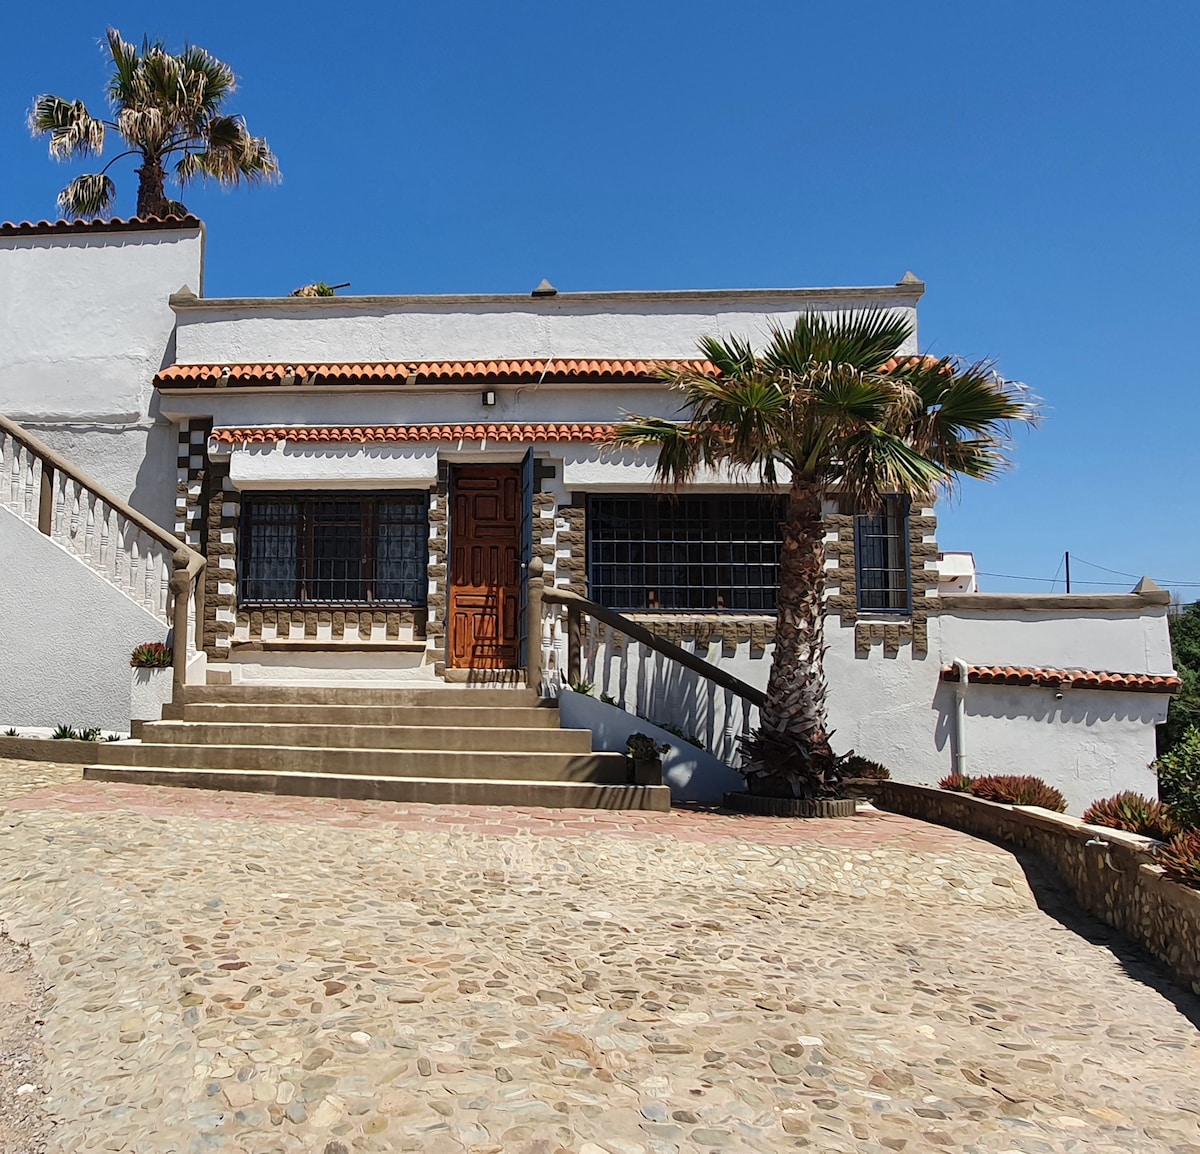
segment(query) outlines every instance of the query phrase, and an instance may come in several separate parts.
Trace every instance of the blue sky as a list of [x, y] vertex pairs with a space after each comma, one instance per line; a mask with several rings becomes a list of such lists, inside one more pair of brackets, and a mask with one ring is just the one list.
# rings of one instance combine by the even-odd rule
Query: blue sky
[[[920, 313], [922, 345], [936, 352], [995, 358], [1004, 374], [1030, 383], [1048, 405], [1043, 427], [1018, 436], [1015, 470], [993, 486], [971, 485], [941, 511], [941, 547], [974, 550], [985, 588], [1048, 591], [1065, 550], [1072, 551], [1073, 588], [1101, 590], [1132, 583], [1083, 562], [1170, 582], [1187, 601], [1200, 596], [1195, 453], [1200, 370], [1188, 349], [1200, 304], [1200, 108], [1193, 88], [1200, 8], [1195, 2], [856, 2], [821, 6], [791, 2], [480, 0], [340, 4], [210, 2], [191, 12], [148, 3], [110, 3], [99, 18], [93, 5], [64, 0], [53, 11], [18, 5], [5, 19], [9, 54], [0, 78], [0, 218], [53, 216], [55, 194], [71, 173], [28, 136], [22, 120], [36, 92], [51, 91], [101, 107], [105, 71], [97, 42], [109, 20], [132, 40], [148, 34], [205, 46], [237, 69], [242, 87], [231, 105], [278, 153], [286, 179], [276, 188], [230, 192], [195, 190], [186, 201], [208, 223], [208, 294], [274, 296], [311, 280], [352, 281], [351, 293], [528, 291], [545, 275], [563, 290], [892, 284], [910, 268], [929, 283]], [[132, 168], [119, 166], [120, 214], [133, 211]], [[1041, 576], [1039, 584], [989, 574]]]

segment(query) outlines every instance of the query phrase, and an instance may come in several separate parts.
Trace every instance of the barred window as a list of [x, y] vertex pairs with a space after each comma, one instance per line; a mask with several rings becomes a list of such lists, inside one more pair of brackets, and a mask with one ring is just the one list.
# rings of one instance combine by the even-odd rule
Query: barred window
[[893, 496], [885, 499], [883, 507], [877, 513], [857, 515], [855, 521], [856, 565], [858, 607], [862, 611], [907, 612], [911, 611], [911, 584], [908, 542], [908, 500]]
[[784, 498], [758, 494], [667, 497], [635, 495], [590, 497], [588, 518], [591, 597], [601, 605], [618, 610], [677, 610], [775, 612]]
[[425, 493], [287, 495], [247, 494], [243, 496], [241, 537], [239, 546], [240, 594], [241, 603], [295, 604], [308, 603], [355, 604], [391, 603], [424, 604], [427, 593], [428, 503]]

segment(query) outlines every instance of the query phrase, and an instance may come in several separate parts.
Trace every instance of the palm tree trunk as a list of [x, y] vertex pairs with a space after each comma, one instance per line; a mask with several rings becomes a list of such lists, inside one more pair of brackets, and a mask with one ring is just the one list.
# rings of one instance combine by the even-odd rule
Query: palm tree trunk
[[827, 688], [824, 670], [824, 602], [825, 580], [821, 489], [804, 480], [794, 480], [789, 496], [783, 529], [774, 655], [767, 688], [767, 701], [761, 711], [760, 732], [747, 776], [749, 792], [794, 797], [816, 797], [826, 795], [836, 779], [837, 758], [832, 751], [826, 713]]
[[168, 199], [165, 193], [165, 173], [160, 158], [144, 155], [141, 167], [136, 170], [139, 177], [137, 217], [166, 217]]

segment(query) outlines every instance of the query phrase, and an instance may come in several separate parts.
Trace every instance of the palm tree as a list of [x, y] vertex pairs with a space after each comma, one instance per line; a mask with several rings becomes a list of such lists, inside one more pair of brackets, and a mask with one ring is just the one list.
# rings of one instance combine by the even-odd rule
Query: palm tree
[[107, 217], [115, 200], [115, 187], [107, 172], [114, 162], [127, 156], [140, 156], [137, 216], [184, 215], [186, 208], [166, 194], [167, 166], [173, 158], [173, 177], [182, 188], [198, 177], [226, 186], [276, 180], [279, 176], [278, 164], [265, 139], [250, 135], [242, 118], [221, 113], [221, 107], [237, 86], [232, 69], [203, 49], [187, 45], [177, 56], [167, 52], [162, 43], [144, 40], [141, 50], [122, 39], [117, 29], [107, 29], [107, 45], [113, 69], [107, 93], [113, 119], [94, 118], [83, 103], [52, 95], [37, 96], [28, 121], [34, 136], [49, 135], [50, 156], [60, 160], [101, 155], [110, 128], [120, 136], [128, 147], [97, 172], [76, 176], [58, 196], [59, 209], [68, 217]]
[[890, 495], [922, 500], [952, 488], [960, 477], [991, 479], [1005, 466], [1009, 425], [1037, 419], [1037, 404], [1023, 386], [1000, 379], [990, 362], [967, 364], [956, 359], [896, 355], [914, 334], [908, 319], [884, 309], [832, 314], [804, 314], [791, 327], [775, 329], [760, 353], [745, 339], [705, 337], [698, 347], [713, 369], [665, 369], [661, 376], [683, 394], [682, 421], [631, 415], [613, 435], [616, 445], [657, 447], [659, 480], [682, 484], [706, 466], [729, 466], [737, 477], [788, 487], [780, 560], [775, 649], [759, 729], [742, 744], [749, 792], [816, 800], [837, 793], [840, 759], [833, 753], [827, 720], [824, 663], [825, 583], [823, 505], [830, 498], [861, 512], [875, 510]]

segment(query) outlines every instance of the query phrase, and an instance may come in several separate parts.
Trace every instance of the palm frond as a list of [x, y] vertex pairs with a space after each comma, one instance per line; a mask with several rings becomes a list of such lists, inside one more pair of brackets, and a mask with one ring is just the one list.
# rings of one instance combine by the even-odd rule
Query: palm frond
[[114, 182], [104, 173], [82, 174], [72, 180], [58, 195], [57, 202], [60, 210], [67, 218], [107, 217], [111, 211], [116, 192]]
[[175, 168], [182, 185], [195, 178], [212, 179], [223, 185], [235, 185], [244, 181], [248, 183], [271, 182], [279, 179], [280, 173], [278, 162], [265, 139], [251, 136], [241, 117], [215, 117], [208, 125], [205, 137], [205, 147], [191, 154], [192, 159], [182, 158]]
[[[136, 46], [124, 40], [117, 28], [109, 27], [106, 33], [106, 39], [113, 68], [108, 87], [108, 95], [110, 104], [114, 110], [118, 110], [135, 102], [138, 97], [137, 83], [141, 57]], [[144, 46], [149, 47], [148, 40]]]
[[49, 149], [51, 156], [59, 160], [100, 154], [103, 148], [105, 137], [105, 126], [102, 121], [93, 117], [81, 101], [68, 101], [56, 95], [45, 94], [37, 97], [28, 118], [29, 127], [34, 136], [49, 134]]
[[813, 364], [849, 365], [863, 371], [876, 371], [912, 337], [912, 323], [903, 315], [884, 308], [831, 313], [813, 312], [800, 314], [791, 327], [775, 327], [761, 358], [771, 367], [801, 375]]

